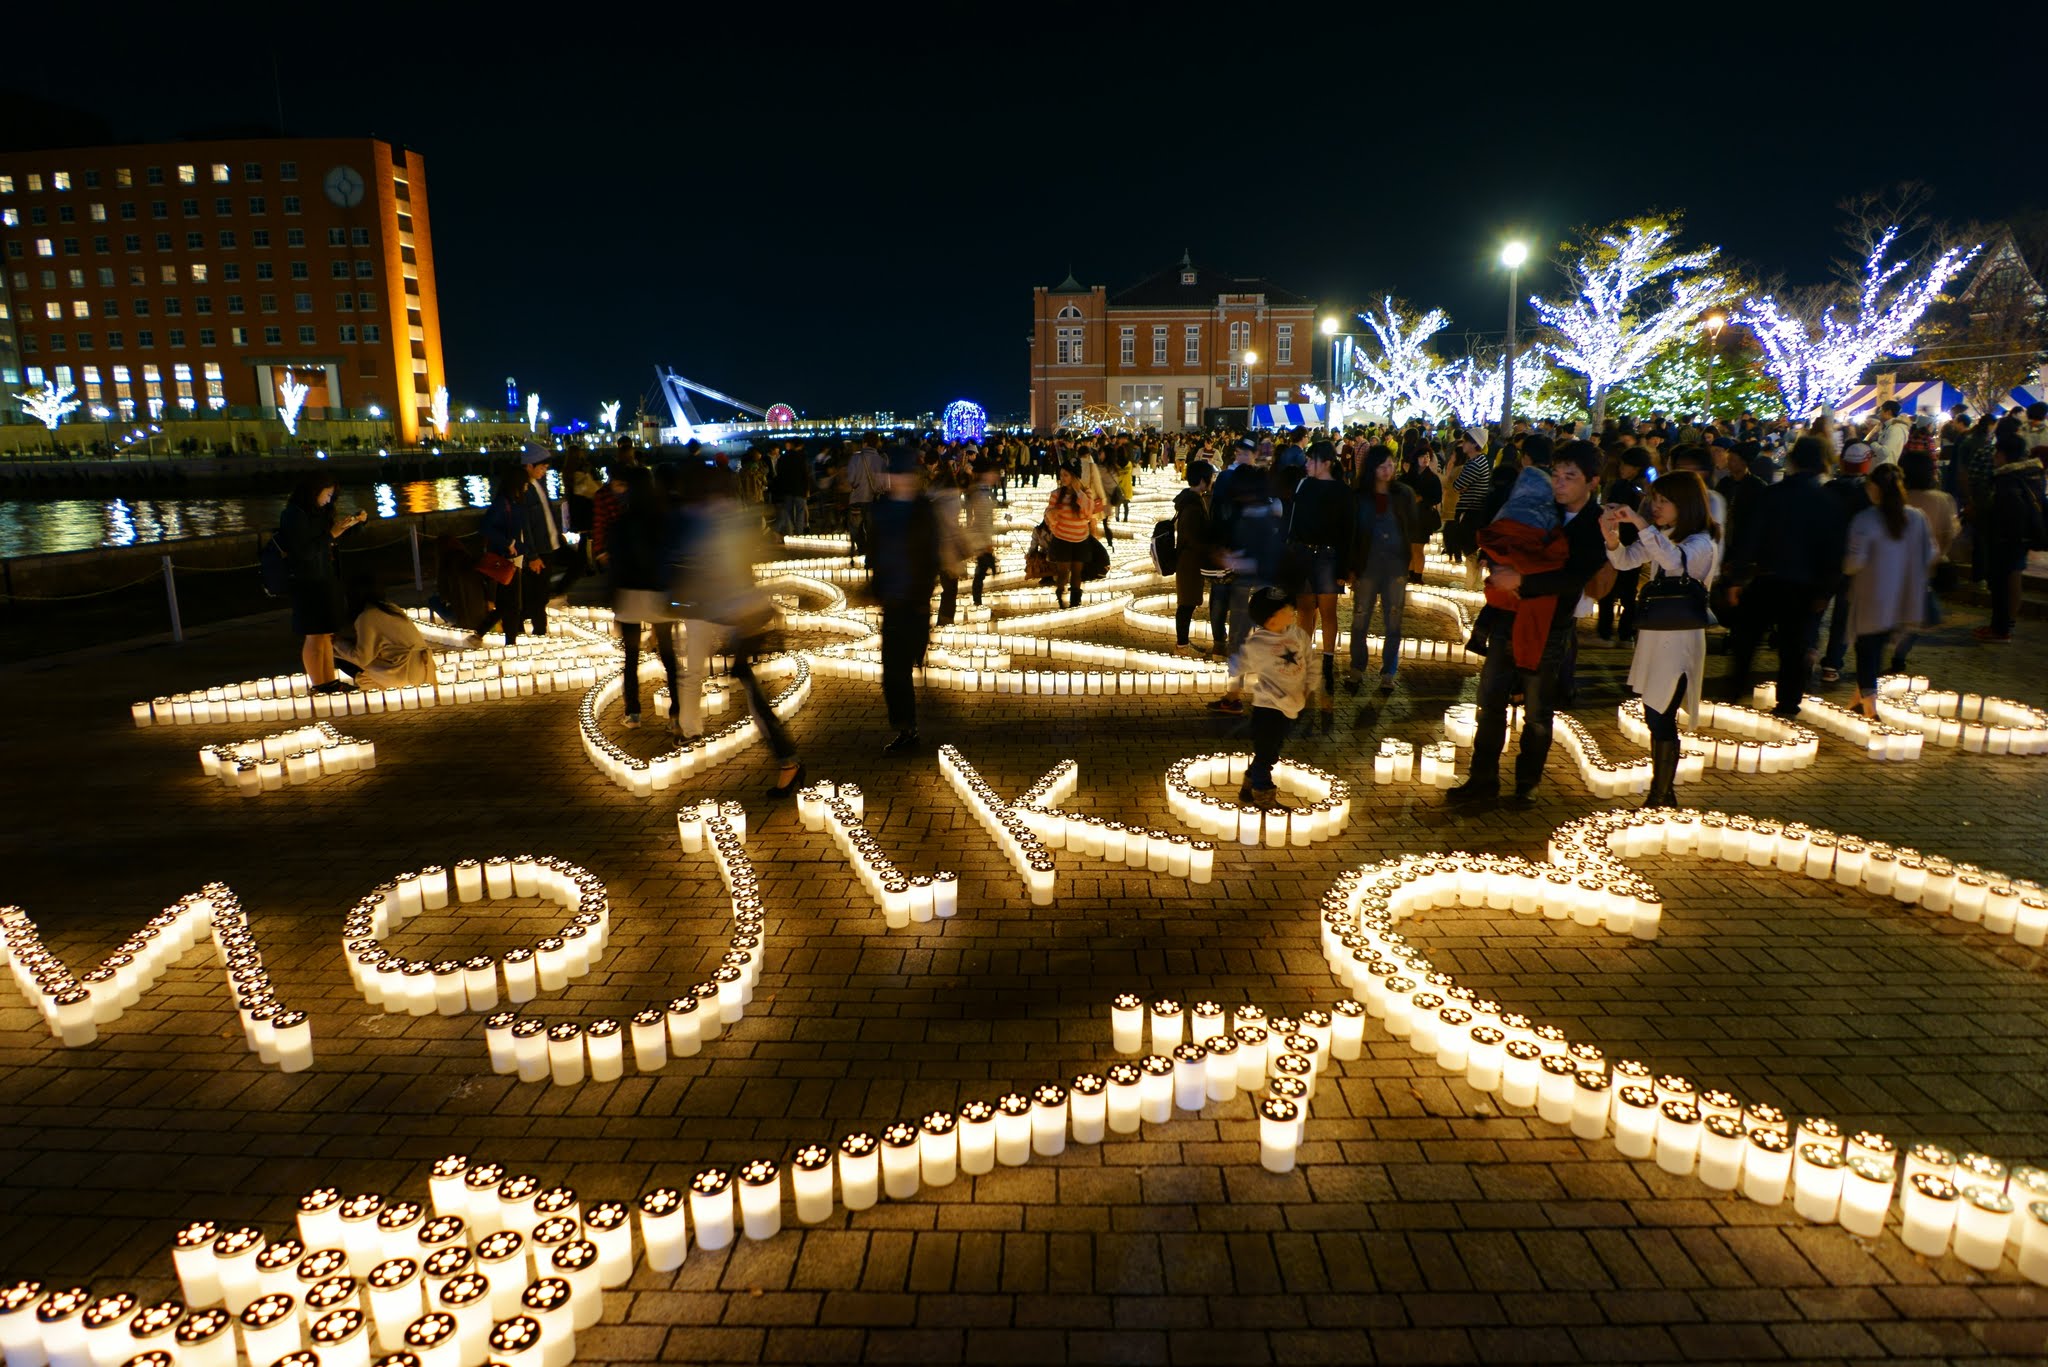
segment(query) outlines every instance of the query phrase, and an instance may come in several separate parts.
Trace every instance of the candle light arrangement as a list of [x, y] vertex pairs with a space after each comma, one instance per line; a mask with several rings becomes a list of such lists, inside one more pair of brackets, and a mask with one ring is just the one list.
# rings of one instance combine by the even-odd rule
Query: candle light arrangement
[[252, 796], [320, 778], [375, 768], [375, 744], [339, 733], [330, 723], [324, 721], [259, 738], [212, 744], [199, 749], [202, 771], [243, 796]]

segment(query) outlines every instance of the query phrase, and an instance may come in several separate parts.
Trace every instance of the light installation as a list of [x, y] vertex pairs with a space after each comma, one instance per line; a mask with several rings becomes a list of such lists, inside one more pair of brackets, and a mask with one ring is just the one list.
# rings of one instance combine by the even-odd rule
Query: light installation
[[[550, 1254], [551, 1277], [528, 1286], [490, 1333], [536, 1344], [589, 1327], [602, 1309], [595, 1291], [632, 1275], [635, 1209], [650, 1270], [673, 1271], [690, 1247], [775, 1237], [789, 1208], [803, 1224], [1084, 1144], [1108, 1142], [1189, 1112], [1254, 1119], [1262, 1166], [1290, 1170], [1314, 1116], [1316, 1088], [1380, 1032], [1501, 1103], [1707, 1186], [1873, 1239], [1894, 1231], [1912, 1250], [2048, 1280], [2047, 1173], [1841, 1127], [1622, 1058], [1463, 989], [1401, 932], [1406, 919], [1442, 907], [1565, 921], [1636, 939], [1656, 936], [1668, 898], [1627, 862], [1647, 856], [1694, 857], [1812, 879], [2038, 947], [2048, 940], [2048, 898], [2037, 884], [1944, 857], [1794, 822], [1673, 808], [1592, 812], [1555, 829], [1542, 860], [1443, 852], [1409, 854], [1342, 872], [1318, 904], [1321, 954], [1347, 996], [1288, 1016], [1252, 1005], [1119, 996], [1108, 1013], [1117, 1063], [812, 1145], [581, 1204], [590, 1252]], [[612, 934], [610, 898], [590, 871], [538, 853], [465, 858], [388, 878], [341, 917], [342, 951], [359, 990], [383, 1011], [480, 1017], [479, 1067], [567, 1088], [655, 1070], [716, 1045], [758, 984], [769, 945], [741, 807], [698, 799], [675, 812], [683, 851], [710, 855], [732, 902], [733, 928], [719, 970], [665, 1001], [586, 1020], [533, 1014], [531, 1004], [593, 968]], [[1079, 768], [1064, 760], [1017, 800], [1004, 800], [949, 746], [938, 767], [1017, 865], [1033, 902], [1052, 896], [1052, 850], [1198, 883], [1232, 845], [1302, 845], [1341, 830], [1350, 798], [1342, 779], [1295, 763], [1276, 776], [1304, 807], [1251, 827], [1211, 790], [1236, 782], [1245, 755], [1217, 752], [1175, 762], [1164, 776], [1174, 819], [1206, 837], [1124, 828], [1062, 808]], [[312, 725], [201, 752], [211, 770], [321, 752], [320, 774], [350, 780], [323, 755], [353, 741], [315, 720], [581, 690], [579, 718], [607, 706], [618, 666], [604, 614], [581, 610], [519, 648], [466, 648], [448, 633], [432, 686], [311, 696], [300, 678], [267, 679], [135, 704], [137, 726], [290, 719]], [[0, 911], [0, 938], [16, 983], [65, 1044], [88, 1045], [204, 935], [217, 946], [248, 1048], [286, 1073], [314, 1066], [312, 1020], [284, 1004], [246, 912], [218, 883], [180, 900], [95, 968], [76, 974], [46, 949], [26, 912]], [[1038, 589], [1010, 576], [991, 614], [940, 632], [925, 686], [1088, 695], [1166, 691], [1215, 678], [1151, 667], [1146, 652], [1044, 636], [1108, 617], [1152, 631], [1160, 582], [1126, 549], [1078, 609], [1044, 610]], [[374, 1265], [448, 1234], [432, 1221], [464, 1219], [452, 1241], [481, 1263], [493, 1230], [536, 1230], [544, 1211], [579, 1201], [478, 1155], [455, 1153], [433, 1165], [423, 1201], [312, 1192], [298, 1207], [304, 1242]], [[367, 1319], [401, 1343], [460, 1332], [460, 1307], [443, 1314], [383, 1287], [349, 1325], [259, 1312], [261, 1232], [198, 1222], [179, 1232], [172, 1251], [197, 1339], [237, 1332], [265, 1353], [295, 1333], [346, 1337]], [[960, 903], [944, 872], [906, 877], [865, 836], [856, 785], [816, 783], [798, 798], [802, 825], [829, 833], [890, 929], [940, 934]], [[1945, 693], [1916, 677], [1882, 684], [1896, 734], [1972, 752], [2048, 752], [2048, 713], [2001, 700]], [[811, 536], [759, 571], [779, 591], [824, 600], [825, 612], [791, 614], [793, 627], [833, 622], [846, 641], [800, 652], [781, 666], [796, 702], [810, 670], [863, 678], [873, 614], [834, 596], [845, 542]], [[410, 919], [508, 896], [543, 896], [562, 911], [560, 929], [503, 954], [424, 962], [393, 955], [388, 942]], [[1822, 741], [1812, 728], [1720, 705], [1698, 721], [1734, 737], [1687, 735], [1687, 760], [1760, 782], [1791, 781]], [[0, 1348], [64, 1352], [87, 1295], [25, 1283], [0, 1290]], [[1417, 599], [1462, 629], [1470, 597], [1433, 587]], [[1453, 640], [1418, 638], [1416, 657], [1472, 663]], [[383, 1211], [375, 1248], [346, 1234]], [[1574, 720], [1560, 739], [1590, 755], [1592, 740]], [[1033, 641], [1051, 668], [1014, 669]], [[731, 742], [699, 758], [712, 764], [737, 750]], [[1163, 481], [1140, 496], [1163, 508]], [[1445, 719], [1454, 740], [1470, 718]]]
[[526, 398], [526, 415], [530, 433], [536, 430], [540, 414], [540, 397], [537, 392], [529, 392]]
[[1944, 289], [1982, 252], [1982, 245], [1945, 249], [1919, 277], [1894, 284], [1910, 267], [1910, 261], [1889, 259], [1900, 228], [1893, 224], [1879, 238], [1864, 261], [1852, 317], [1839, 317], [1834, 302], [1823, 307], [1817, 317], [1807, 318], [1769, 294], [1746, 298], [1732, 320], [1752, 330], [1762, 347], [1766, 371], [1778, 389], [1788, 415], [1799, 419], [1841, 403], [1857, 386], [1867, 368], [1882, 357], [1907, 354], [1911, 334]]
[[947, 442], [965, 442], [978, 444], [984, 440], [987, 427], [987, 415], [979, 405], [965, 399], [958, 399], [948, 404], [941, 414], [941, 434]]
[[311, 388], [298, 380], [295, 374], [288, 371], [279, 380], [277, 386], [279, 398], [278, 412], [288, 434], [296, 435], [296, 427], [304, 402]]
[[615, 401], [600, 404], [600, 421], [607, 432], [617, 432], [617, 419], [623, 401]]
[[1353, 352], [1354, 371], [1363, 381], [1363, 387], [1344, 393], [1346, 408], [1383, 408], [1393, 416], [1404, 410], [1434, 417], [1443, 411], [1443, 399], [1436, 382], [1439, 364], [1432, 348], [1432, 339], [1449, 324], [1449, 314], [1438, 308], [1413, 318], [1406, 316], [1391, 295], [1383, 298], [1379, 311], [1359, 315], [1378, 343], [1377, 349], [1360, 347]]
[[75, 411], [82, 405], [73, 398], [76, 386], [46, 381], [40, 389], [15, 395], [25, 412], [44, 424], [47, 429], [55, 431], [66, 416]]
[[444, 439], [447, 435], [450, 423], [450, 406], [448, 389], [444, 386], [436, 386], [433, 393], [430, 409], [430, 420], [437, 434]]

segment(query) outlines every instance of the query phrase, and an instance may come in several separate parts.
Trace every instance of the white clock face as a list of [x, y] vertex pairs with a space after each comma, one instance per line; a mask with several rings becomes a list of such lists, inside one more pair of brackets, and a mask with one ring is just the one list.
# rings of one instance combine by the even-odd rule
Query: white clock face
[[341, 207], [352, 208], [361, 202], [365, 188], [363, 179], [352, 167], [338, 166], [328, 172], [324, 181], [324, 190], [331, 202]]

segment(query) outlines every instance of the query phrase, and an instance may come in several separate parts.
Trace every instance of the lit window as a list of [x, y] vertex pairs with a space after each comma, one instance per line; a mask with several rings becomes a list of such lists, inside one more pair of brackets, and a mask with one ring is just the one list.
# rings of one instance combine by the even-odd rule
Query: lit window
[[0, 175], [0, 194], [13, 194], [15, 190], [13, 175]]
[[87, 402], [98, 402], [102, 397], [101, 376], [97, 366], [86, 366], [81, 369]]
[[52, 182], [54, 191], [69, 191], [72, 187], [72, 183], [70, 173], [66, 171], [53, 172]]
[[85, 300], [74, 300], [72, 304], [72, 317], [82, 319], [91, 317], [90, 302]]
[[246, 327], [232, 327], [230, 331], [231, 344], [235, 346], [240, 347], [248, 345], [248, 333]]
[[208, 284], [209, 268], [205, 263], [196, 263], [189, 266], [190, 280], [196, 284]]
[[39, 238], [36, 241], [36, 252], [38, 256], [49, 257], [54, 255], [54, 246], [51, 239]]
[[168, 285], [177, 284], [177, 269], [175, 265], [162, 265], [160, 269], [160, 283]]
[[229, 166], [224, 163], [214, 163], [211, 167], [211, 178], [214, 183], [219, 184], [227, 183], [230, 178]]
[[17, 209], [10, 207], [0, 210], [0, 226], [11, 227], [19, 227], [19, 213]]
[[28, 173], [26, 179], [28, 190], [33, 193], [42, 191], [44, 187], [41, 173]]
[[117, 188], [128, 188], [134, 186], [132, 168], [117, 168], [115, 172], [115, 184]]
[[138, 266], [129, 266], [127, 274], [127, 284], [132, 287], [138, 287], [146, 284], [146, 277], [145, 268]]
[[104, 203], [95, 203], [89, 205], [89, 220], [95, 222], [105, 222], [107, 217]]
[[192, 185], [197, 183], [196, 167], [189, 164], [182, 164], [177, 167], [177, 182], [184, 185]]
[[[225, 406], [224, 378], [221, 366], [216, 362], [205, 362], [203, 372], [207, 391], [208, 407], [217, 410]], [[208, 345], [212, 344], [210, 335], [203, 334], [203, 342]]]
[[74, 289], [84, 287], [84, 272], [80, 269], [72, 269], [67, 271], [68, 283]]
[[64, 316], [64, 311], [61, 302], [55, 301], [50, 301], [45, 304], [45, 314], [48, 319], [55, 320], [61, 320]]

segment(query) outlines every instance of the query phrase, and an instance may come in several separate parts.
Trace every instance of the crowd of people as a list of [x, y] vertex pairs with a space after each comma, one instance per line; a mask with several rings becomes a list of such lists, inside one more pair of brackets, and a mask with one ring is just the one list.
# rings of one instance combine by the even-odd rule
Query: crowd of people
[[[1447, 796], [1458, 807], [1499, 800], [1511, 706], [1521, 713], [1511, 800], [1529, 802], [1543, 778], [1557, 708], [1575, 701], [1583, 618], [1599, 646], [1632, 650], [1627, 683], [1642, 699], [1652, 746], [1651, 802], [1671, 802], [1682, 714], [1696, 713], [1704, 692], [1709, 628], [1727, 628], [1726, 697], [1746, 703], [1759, 650], [1776, 654], [1776, 713], [1790, 718], [1811, 689], [1835, 683], [1853, 658], [1853, 705], [1872, 714], [1878, 675], [1898, 671], [1965, 571], [1988, 587], [1993, 612], [1978, 641], [2011, 641], [2027, 553], [2048, 547], [2041, 462], [2048, 457], [2048, 406], [1986, 419], [1958, 410], [1942, 426], [1884, 403], [1865, 421], [1611, 419], [1602, 424], [1517, 420], [1507, 432], [1420, 423], [1356, 426], [1340, 433], [990, 433], [984, 442], [857, 437], [836, 443], [771, 442], [736, 453], [692, 446], [650, 465], [626, 438], [601, 459], [577, 449], [561, 455], [563, 498], [546, 492], [555, 452], [529, 444], [483, 517], [481, 554], [443, 537], [437, 610], [468, 632], [546, 633], [548, 604], [588, 574], [604, 577], [626, 654], [623, 725], [641, 725], [640, 655], [650, 645], [668, 678], [670, 731], [700, 735], [700, 690], [709, 657], [727, 651], [777, 765], [772, 797], [793, 792], [804, 766], [751, 668], [775, 638], [776, 609], [751, 574], [776, 539], [843, 532], [881, 622], [882, 689], [894, 755], [921, 748], [914, 677], [934, 630], [955, 622], [963, 577], [977, 606], [996, 562], [997, 509], [1013, 505], [1039, 523], [1022, 568], [1063, 607], [1078, 606], [1132, 512], [1140, 472], [1168, 472], [1179, 485], [1159, 562], [1174, 584], [1176, 652], [1196, 654], [1195, 616], [1206, 614], [1209, 652], [1230, 662], [1229, 687], [1210, 709], [1246, 720], [1255, 753], [1240, 800], [1266, 808], [1279, 802], [1271, 771], [1294, 724], [1306, 715], [1329, 732], [1338, 692], [1364, 688], [1377, 624], [1379, 693], [1397, 691], [1407, 594], [1435, 537], [1484, 598], [1468, 646], [1483, 657], [1470, 776]], [[278, 535], [291, 563], [293, 616], [308, 676], [322, 692], [350, 687], [335, 669], [405, 667], [407, 621], [369, 586], [345, 594], [334, 575], [333, 542], [362, 519], [334, 516], [333, 481], [313, 476], [294, 498]], [[1340, 622], [1349, 625], [1349, 652], [1339, 664]]]

